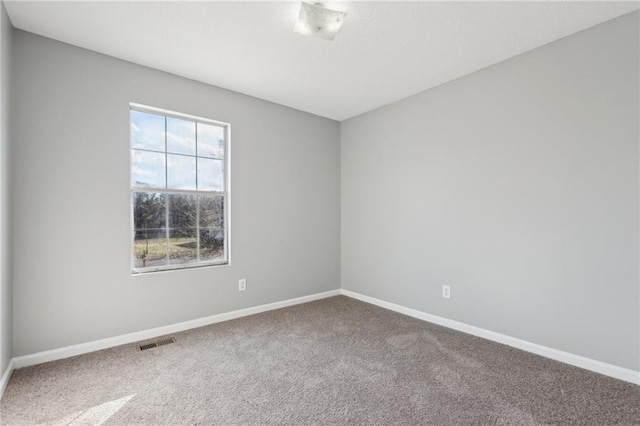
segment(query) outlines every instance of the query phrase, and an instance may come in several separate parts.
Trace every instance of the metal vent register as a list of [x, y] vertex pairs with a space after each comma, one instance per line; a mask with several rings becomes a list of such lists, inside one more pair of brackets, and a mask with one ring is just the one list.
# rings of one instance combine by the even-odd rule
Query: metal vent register
[[175, 343], [175, 339], [172, 337], [168, 338], [167, 338], [159, 340], [155, 342], [149, 343], [142, 345], [139, 346], [139, 350], [142, 351], [157, 347]]

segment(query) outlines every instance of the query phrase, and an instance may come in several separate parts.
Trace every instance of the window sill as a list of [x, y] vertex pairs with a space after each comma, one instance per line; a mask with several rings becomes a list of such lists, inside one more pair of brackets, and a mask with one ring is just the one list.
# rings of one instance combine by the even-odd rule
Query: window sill
[[146, 275], [162, 273], [183, 271], [188, 270], [197, 270], [205, 268], [214, 268], [228, 266], [230, 265], [230, 261], [226, 261], [221, 263], [203, 263], [195, 265], [183, 266], [175, 265], [177, 266], [154, 268], [143, 268], [135, 269], [131, 270], [131, 276], [146, 276]]

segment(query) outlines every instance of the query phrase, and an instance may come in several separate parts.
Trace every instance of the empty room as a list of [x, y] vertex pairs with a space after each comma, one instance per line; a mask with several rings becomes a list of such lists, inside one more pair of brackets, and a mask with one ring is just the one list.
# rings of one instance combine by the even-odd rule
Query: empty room
[[640, 1], [105, 1], [0, 1], [0, 425], [640, 425]]

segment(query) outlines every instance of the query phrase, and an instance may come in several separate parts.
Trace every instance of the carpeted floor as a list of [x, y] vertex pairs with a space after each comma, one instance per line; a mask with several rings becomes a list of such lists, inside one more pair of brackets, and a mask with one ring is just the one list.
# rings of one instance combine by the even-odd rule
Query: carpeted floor
[[103, 424], [108, 425], [255, 424], [500, 425], [640, 425], [640, 387], [402, 315], [342, 296], [318, 301], [175, 334], [176, 343], [141, 352], [132, 344], [15, 371], [0, 404], [1, 424]]

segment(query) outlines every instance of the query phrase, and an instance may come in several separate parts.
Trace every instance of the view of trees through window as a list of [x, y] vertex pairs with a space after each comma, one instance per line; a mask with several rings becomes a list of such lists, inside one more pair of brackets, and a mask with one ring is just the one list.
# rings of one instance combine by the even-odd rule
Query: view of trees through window
[[130, 113], [132, 217], [133, 229], [133, 268], [135, 272], [191, 266], [227, 263], [225, 207], [226, 190], [225, 167], [226, 130], [224, 126], [216, 123], [132, 108]]

